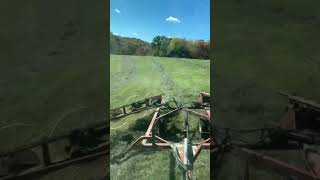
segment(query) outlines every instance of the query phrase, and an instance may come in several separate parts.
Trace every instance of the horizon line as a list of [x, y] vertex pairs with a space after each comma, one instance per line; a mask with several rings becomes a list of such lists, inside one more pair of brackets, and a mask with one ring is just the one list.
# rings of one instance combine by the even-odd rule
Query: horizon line
[[[209, 42], [210, 41], [210, 37], [209, 39], [200, 39], [202, 38], [196, 39], [190, 39], [183, 37], [175, 36], [177, 37], [171, 37], [164, 35], [156, 35], [159, 36], [164, 36], [168, 38], [176, 38], [183, 39], [191, 41], [202, 40]], [[141, 40], [145, 42], [151, 43], [152, 41], [153, 40], [149, 41], [141, 38], [129, 36], [124, 36], [117, 33], [116, 34], [110, 31], [110, 33], [114, 34], [112, 35], [128, 38], [132, 38]], [[154, 37], [156, 37], [155, 35]]]

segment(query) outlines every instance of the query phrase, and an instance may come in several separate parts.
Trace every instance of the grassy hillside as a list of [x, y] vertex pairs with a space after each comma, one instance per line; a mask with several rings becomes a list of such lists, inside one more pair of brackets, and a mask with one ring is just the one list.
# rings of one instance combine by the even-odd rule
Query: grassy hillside
[[[215, 59], [215, 63], [213, 75], [215, 84], [215, 122], [224, 126], [240, 128], [273, 126], [277, 126], [286, 104], [286, 100], [274, 92], [280, 90], [295, 93], [300, 96], [313, 99], [320, 102], [320, 84], [319, 80], [320, 74], [320, 54], [319, 47], [320, 37], [318, 33], [320, 29], [320, 14], [318, 10], [319, 2], [314, 0], [302, 1], [293, 1], [283, 0], [279, 1], [261, 0], [256, 1], [238, 0], [216, 1], [215, 10], [215, 47], [212, 55]], [[225, 165], [219, 179], [241, 179], [241, 173], [242, 162], [232, 158], [226, 158]], [[286, 156], [282, 153], [279, 157], [287, 161], [299, 161], [302, 155], [297, 152], [285, 152]], [[257, 172], [251, 179], [282, 179], [271, 175], [262, 177], [263, 172]], [[230, 169], [234, 175], [230, 177]]]
[[[164, 93], [167, 100], [171, 100], [173, 96], [178, 101], [187, 103], [193, 101], [197, 96], [200, 91], [209, 91], [210, 67], [209, 61], [204, 60], [199, 61], [188, 59], [165, 58], [146, 56], [129, 56], [111, 55], [111, 85], [110, 89], [111, 95], [111, 107], [115, 107], [129, 103], [147, 97]], [[150, 110], [135, 115], [131, 115], [118, 121], [111, 122], [111, 179], [118, 179], [177, 179], [181, 179], [181, 172], [176, 166], [175, 159], [171, 156], [171, 152], [165, 152], [161, 151], [157, 152], [152, 151], [148, 152], [135, 150], [128, 152], [124, 151], [135, 139], [144, 134], [152, 117], [154, 110]], [[209, 152], [203, 151], [200, 155], [195, 165], [195, 176], [199, 179], [209, 179]]]
[[152, 54], [151, 49], [151, 44], [140, 39], [135, 38], [123, 37], [115, 35], [111, 32], [110, 33], [110, 53], [113, 54], [117, 54], [122, 55], [120, 54], [133, 55], [150, 55]]
[[[0, 10], [1, 14], [0, 19], [0, 47], [1, 51], [0, 56], [1, 61], [0, 70], [0, 151], [31, 142], [46, 136], [53, 135], [96, 121], [102, 120], [105, 115], [105, 103], [107, 98], [105, 94], [107, 76], [103, 73], [106, 71], [105, 39], [105, 1], [80, 1], [72, 0], [42, 1], [38, 0], [24, 1], [12, 1], [6, 0], [1, 2]], [[78, 170], [84, 171], [94, 164], [73, 166], [42, 178], [55, 179], [77, 179], [84, 178], [102, 176], [107, 173], [106, 163], [104, 159], [95, 165], [97, 170], [84, 174]], [[77, 111], [70, 117], [60, 122], [59, 121], [64, 114], [80, 107], [88, 107], [87, 111]]]
[[210, 69], [209, 61], [199, 61], [187, 59], [154, 57], [150, 56], [131, 56], [111, 55], [111, 78], [110, 80], [111, 84], [110, 88], [111, 98], [111, 107], [116, 107], [124, 104], [123, 102], [128, 103], [142, 98], [164, 93], [167, 99], [172, 99], [174, 96], [177, 100], [187, 102], [193, 100], [198, 96], [198, 92], [203, 91], [210, 91], [209, 79]]

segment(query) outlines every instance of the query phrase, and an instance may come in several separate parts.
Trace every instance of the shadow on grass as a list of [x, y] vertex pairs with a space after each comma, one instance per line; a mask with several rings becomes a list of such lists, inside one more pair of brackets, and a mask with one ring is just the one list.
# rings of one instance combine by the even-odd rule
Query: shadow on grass
[[170, 155], [170, 164], [169, 169], [170, 167], [169, 172], [169, 180], [175, 180], [176, 178], [175, 177], [175, 173], [176, 161], [172, 153]]
[[167, 140], [175, 142], [177, 142], [181, 141], [183, 137], [183, 133], [185, 133], [180, 129], [175, 126], [176, 125], [171, 125], [173, 126], [169, 129], [168, 129], [166, 134], [164, 138]]
[[[121, 135], [114, 138], [116, 142], [121, 142], [121, 141], [126, 143], [126, 147], [129, 147], [137, 137], [142, 135], [141, 132], [144, 133], [147, 129], [149, 125], [151, 119], [153, 115], [153, 113], [148, 115], [147, 115], [137, 119], [133, 125], [129, 127], [129, 128], [126, 133], [124, 133]], [[111, 157], [111, 163], [114, 164], [119, 164], [124, 162], [137, 155], [142, 154], [146, 155], [151, 153], [153, 152], [147, 151], [142, 151], [138, 148], [139, 144], [138, 143], [134, 149], [134, 150], [129, 151], [125, 151], [125, 150], [119, 154]], [[114, 148], [117, 148], [122, 145], [116, 143]], [[136, 133], [139, 132], [141, 133]]]
[[131, 144], [135, 139], [133, 135], [131, 134], [126, 134], [122, 136], [121, 135], [120, 140], [126, 142], [127, 144]]
[[139, 149], [140, 150], [135, 150], [126, 152], [126, 151], [121, 153], [118, 155], [112, 157], [111, 159], [111, 163], [114, 164], [120, 164], [128, 160], [137, 155], [141, 154], [146, 155], [154, 153], [154, 151], [145, 151], [145, 150], [143, 151]]
[[147, 129], [153, 116], [153, 112], [152, 114], [147, 115], [143, 117], [139, 118], [135, 121], [135, 124], [131, 126], [129, 130], [136, 131], [141, 131], [145, 132]]

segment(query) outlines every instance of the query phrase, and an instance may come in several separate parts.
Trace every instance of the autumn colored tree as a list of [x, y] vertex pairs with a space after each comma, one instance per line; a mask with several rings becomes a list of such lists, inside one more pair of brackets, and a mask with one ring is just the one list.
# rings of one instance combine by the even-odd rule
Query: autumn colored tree
[[190, 56], [190, 52], [188, 50], [187, 45], [187, 41], [185, 39], [175, 38], [171, 40], [169, 46], [168, 46], [166, 55], [169, 57], [174, 57], [189, 58]]
[[154, 37], [152, 42], [150, 43], [134, 38], [123, 37], [115, 35], [112, 33], [110, 33], [110, 54], [137, 55], [149, 55], [167, 57], [194, 58], [192, 59], [209, 59], [210, 49], [210, 43], [203, 40], [189, 41], [185, 39], [179, 38], [170, 38], [163, 36], [158, 36]]

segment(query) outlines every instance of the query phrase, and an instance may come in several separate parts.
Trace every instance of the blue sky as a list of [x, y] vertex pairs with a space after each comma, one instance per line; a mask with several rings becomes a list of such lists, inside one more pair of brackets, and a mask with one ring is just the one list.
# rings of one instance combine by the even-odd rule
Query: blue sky
[[206, 40], [210, 40], [210, 0], [110, 0], [110, 31], [118, 35], [128, 37], [135, 37], [150, 42], [157, 35], [164, 35], [168, 37], [180, 37], [192, 40], [201, 39]]

